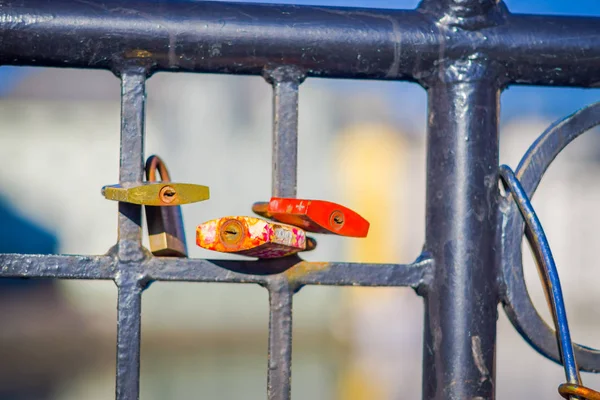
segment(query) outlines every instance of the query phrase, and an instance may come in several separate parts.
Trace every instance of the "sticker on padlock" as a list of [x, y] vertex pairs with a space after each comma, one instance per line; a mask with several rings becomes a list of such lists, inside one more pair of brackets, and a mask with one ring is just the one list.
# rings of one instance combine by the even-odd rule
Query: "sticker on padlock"
[[297, 226], [309, 232], [331, 234], [353, 237], [366, 237], [370, 226], [368, 221], [354, 211], [336, 203], [320, 200], [313, 200], [289, 198], [272, 197], [269, 202], [258, 202], [253, 205], [252, 210], [257, 214], [263, 217], [295, 226]]
[[196, 232], [196, 241], [198, 246], [210, 250], [228, 253], [232, 253], [261, 258], [275, 258], [284, 257], [302, 251], [313, 250], [316, 246], [316, 241], [311, 238], [307, 238], [304, 230], [294, 226], [270, 222], [259, 218], [243, 216], [231, 216], [208, 221], [198, 226]]
[[[154, 206], [146, 205], [145, 211], [149, 237], [150, 250], [152, 254], [156, 256], [179, 257], [187, 257], [187, 248], [182, 214], [180, 206], [169, 207], [161, 206]], [[146, 178], [148, 182], [157, 182], [156, 173], [158, 170], [163, 184], [170, 181], [169, 174], [165, 164], [158, 156], [154, 155], [147, 159], [145, 170], [146, 172]]]

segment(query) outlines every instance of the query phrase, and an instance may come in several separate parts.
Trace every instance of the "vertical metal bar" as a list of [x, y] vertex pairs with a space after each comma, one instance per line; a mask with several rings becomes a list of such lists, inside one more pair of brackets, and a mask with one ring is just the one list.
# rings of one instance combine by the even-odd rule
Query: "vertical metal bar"
[[283, 277], [279, 277], [268, 284], [270, 306], [268, 358], [268, 378], [267, 387], [269, 400], [289, 400], [291, 397], [291, 366], [292, 344], [292, 310], [293, 292], [290, 287], [288, 280]]
[[[304, 78], [304, 74], [295, 66], [281, 66], [276, 68], [265, 70], [265, 79], [273, 85], [273, 124], [272, 195], [279, 197], [296, 197], [297, 185], [298, 122], [298, 95], [299, 85]], [[268, 380], [267, 384], [269, 400], [289, 400], [291, 396], [291, 365], [292, 343], [292, 306], [293, 291], [288, 280], [283, 275], [270, 280], [268, 285], [270, 306]]]
[[[125, 186], [142, 182], [144, 170], [144, 134], [145, 88], [146, 72], [142, 69], [128, 69], [121, 74], [122, 87], [121, 100], [121, 136], [120, 159], [120, 184]], [[126, 260], [131, 258], [130, 251], [141, 251], [141, 206], [127, 203], [119, 203], [119, 218], [118, 222], [119, 238], [119, 259]]]
[[494, 399], [496, 322], [498, 297], [496, 283], [497, 250], [499, 245], [496, 235], [498, 200], [498, 121], [499, 91], [493, 77], [495, 72], [475, 59], [440, 67], [439, 79], [430, 83], [428, 91], [428, 130], [426, 248], [435, 260], [435, 274], [432, 285], [425, 294], [426, 302], [424, 345], [423, 399]]
[[297, 183], [298, 126], [298, 92], [299, 86], [305, 75], [295, 66], [281, 66], [265, 72], [265, 78], [273, 85], [273, 137], [272, 160], [272, 195], [278, 197], [296, 197]]
[[116, 400], [135, 400], [139, 399], [140, 362], [141, 316], [142, 288], [136, 281], [130, 281], [119, 285], [118, 294], [118, 313], [117, 336], [117, 364], [116, 387]]
[[[119, 239], [118, 243], [119, 271], [116, 280], [118, 291], [117, 359], [116, 400], [139, 400], [140, 355], [142, 287], [139, 277], [139, 262], [143, 260], [144, 254], [141, 243], [141, 206], [119, 202]], [[142, 182], [144, 156], [143, 152], [144, 136], [145, 88], [146, 70], [137, 68], [124, 70], [121, 75], [122, 87], [120, 176], [120, 183], [125, 186]]]

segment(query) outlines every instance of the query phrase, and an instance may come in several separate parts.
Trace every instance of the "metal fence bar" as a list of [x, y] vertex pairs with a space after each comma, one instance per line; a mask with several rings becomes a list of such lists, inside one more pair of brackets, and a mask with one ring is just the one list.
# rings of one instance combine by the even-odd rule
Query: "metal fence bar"
[[[141, 243], [141, 206], [127, 203], [119, 203], [118, 273], [115, 280], [118, 287], [117, 363], [116, 384], [116, 400], [139, 400], [140, 350], [141, 325], [142, 281], [139, 270], [145, 255]], [[128, 67], [121, 72], [122, 88], [120, 178], [120, 185], [139, 184], [143, 181], [145, 102], [145, 84], [147, 72], [144, 68]]]
[[[522, 15], [503, 12], [503, 2], [496, 5], [501, 11], [488, 16], [476, 14], [445, 18], [444, 10], [385, 10], [331, 7], [249, 4], [221, 2], [160, 2], [133, 0], [72, 1], [68, 0], [0, 0], [0, 31], [3, 39], [0, 64], [113, 69], [124, 59], [142, 57], [149, 61], [154, 71], [212, 72], [261, 75], [265, 65], [296, 65], [312, 77], [418, 80], [435, 73], [439, 59], [463, 59], [475, 53], [486, 55], [504, 68], [507, 82], [560, 86], [593, 86], [600, 81], [596, 60], [600, 57], [597, 17], [581, 17]], [[468, 29], [454, 29], [458, 21], [475, 21]], [[457, 10], [466, 9], [461, 3], [451, 7]], [[443, 0], [435, 3], [452, 4], [456, 2]]]
[[[273, 262], [273, 270], [285, 270], [284, 273], [293, 284], [302, 286], [307, 285], [412, 287], [416, 289], [427, 286], [433, 276], [433, 261], [428, 258], [422, 258], [411, 264], [381, 264], [301, 261], [297, 259]], [[109, 280], [116, 279], [118, 259], [113, 256], [41, 255], [9, 254], [0, 254], [0, 278], [16, 278], [104, 279]], [[269, 275], [252, 273], [257, 269], [258, 262], [253, 261], [231, 260], [177, 259], [151, 258], [138, 266], [141, 271], [140, 278], [144, 281], [175, 281], [229, 283], [255, 283], [266, 285]], [[260, 266], [265, 267], [263, 260]]]
[[268, 285], [270, 310], [269, 327], [268, 364], [268, 373], [267, 388], [269, 400], [290, 400], [291, 394], [292, 339], [293, 291], [287, 278], [283, 276], [276, 279], [270, 280]]
[[[265, 79], [273, 85], [272, 178], [272, 195], [278, 197], [296, 197], [297, 191], [298, 126], [298, 105], [299, 85], [305, 75], [296, 66], [278, 66], [274, 68], [268, 68], [264, 71]], [[275, 278], [268, 280], [266, 287], [269, 292], [270, 315], [269, 324], [268, 365], [267, 390], [269, 400], [289, 400], [291, 396], [292, 321], [293, 305], [293, 293], [287, 274], [282, 274]]]
[[426, 294], [426, 313], [425, 317], [423, 399], [494, 399], [495, 345], [498, 296], [496, 286], [497, 251], [500, 246], [496, 232], [498, 220], [498, 111], [499, 91], [496, 87], [496, 73], [485, 60], [467, 60], [459, 63], [450, 63], [442, 67], [443, 76], [432, 80], [428, 92], [429, 122], [428, 129], [426, 219], [426, 248], [435, 260], [436, 270], [432, 284]]
[[[143, 181], [144, 169], [143, 157], [144, 151], [144, 127], [145, 89], [146, 71], [142, 68], [128, 68], [121, 75], [122, 86], [121, 131], [120, 167], [119, 182], [123, 186], [138, 184]], [[126, 261], [134, 259], [139, 260], [142, 253], [141, 240], [141, 217], [142, 207], [138, 205], [119, 202], [119, 218], [118, 222], [119, 238], [118, 247], [119, 259]]]
[[0, 254], [0, 278], [47, 278], [70, 279], [114, 279], [116, 274], [116, 261], [114, 257], [110, 256], [88, 256], [66, 255], [40, 255], [18, 254]]
[[142, 286], [134, 280], [127, 280], [119, 284], [118, 291], [118, 296], [117, 347], [116, 397], [117, 400], [139, 400], [140, 362], [141, 320]]
[[[297, 170], [298, 86], [305, 76], [316, 77], [415, 81], [427, 88], [429, 100], [426, 226], [425, 254], [412, 264], [309, 263], [294, 256], [272, 261], [245, 261], [153, 258], [141, 245], [141, 206], [119, 204], [119, 243], [102, 256], [0, 254], [0, 277], [87, 279], [113, 279], [118, 287], [117, 375], [116, 394], [118, 400], [138, 400], [142, 290], [152, 281], [234, 282], [259, 284], [269, 289], [270, 313], [268, 395], [270, 400], [289, 400], [291, 388], [292, 296], [302, 285], [376, 286], [411, 286], [425, 297], [423, 399], [494, 399], [496, 308], [503, 285], [499, 263], [503, 223], [498, 214], [498, 97], [500, 89], [512, 83], [557, 86], [596, 87], [600, 84], [600, 18], [509, 14], [503, 2], [495, 0], [422, 0], [417, 10], [391, 10], [192, 1], [155, 2], [141, 1], [0, 0], [0, 65], [22, 65], [110, 69], [122, 78], [121, 185], [139, 184], [143, 177], [143, 160], [145, 80], [155, 71], [182, 71], [264, 75], [274, 86], [273, 165], [273, 195], [289, 197], [296, 196]], [[546, 335], [545, 355], [552, 354], [551, 335]], [[598, 370], [593, 358], [586, 358], [585, 369]], [[525, 312], [523, 324], [536, 322]]]
[[305, 74], [296, 66], [280, 66], [265, 71], [265, 78], [273, 85], [273, 136], [272, 155], [273, 159], [272, 166], [272, 194], [276, 197], [296, 197], [297, 187], [298, 132], [298, 109], [299, 85]]

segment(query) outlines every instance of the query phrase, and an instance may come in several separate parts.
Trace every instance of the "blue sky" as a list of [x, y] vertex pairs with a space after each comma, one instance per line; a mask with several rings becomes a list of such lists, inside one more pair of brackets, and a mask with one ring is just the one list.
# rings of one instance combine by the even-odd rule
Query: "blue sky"
[[[540, 13], [557, 14], [580, 15], [596, 15], [600, 16], [600, 1], [596, 0], [578, 0], [574, 1], [558, 0], [504, 0], [512, 12], [527, 13]], [[262, 0], [263, 3], [298, 4], [326, 5], [335, 6], [348, 6], [378, 8], [392, 8], [399, 9], [412, 8], [416, 7], [419, 2], [418, 0]]]
[[[600, 100], [600, 90], [593, 89], [549, 88], [527, 87], [512, 87], [503, 94], [502, 101], [502, 115], [504, 119], [509, 119], [526, 114], [537, 114], [550, 118], [558, 118], [590, 103]], [[586, 15], [600, 16], [600, 0], [578, 0], [574, 1], [558, 0], [504, 0], [512, 12], [527, 13]], [[312, 4], [338, 6], [351, 6], [381, 8], [413, 8], [418, 4], [418, 0], [273, 0], [263, 0], [260, 2], [275, 3], [300, 4]], [[22, 79], [26, 79], [30, 73], [35, 73], [35, 69], [30, 68], [0, 67], [0, 97], [8, 92]], [[422, 90], [414, 85], [403, 85], [401, 90], [397, 90], [398, 86], [389, 85], [381, 88], [393, 99], [398, 96], [397, 92], [401, 91], [404, 98], [413, 94], [415, 99], [420, 99], [405, 112], [412, 113], [411, 110], [423, 107], [424, 97], [415, 93]]]

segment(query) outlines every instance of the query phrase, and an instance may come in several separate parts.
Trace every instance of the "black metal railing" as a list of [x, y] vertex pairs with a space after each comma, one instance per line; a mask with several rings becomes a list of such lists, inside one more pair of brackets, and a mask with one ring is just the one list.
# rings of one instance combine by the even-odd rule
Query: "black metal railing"
[[[409, 264], [314, 263], [293, 256], [273, 261], [233, 261], [152, 257], [141, 245], [141, 206], [119, 203], [119, 242], [103, 256], [0, 254], [0, 277], [114, 280], [118, 287], [118, 328], [116, 399], [139, 399], [141, 295], [151, 281], [227, 282], [260, 284], [270, 292], [268, 399], [290, 399], [292, 320], [292, 295], [305, 285], [412, 286], [425, 300], [423, 367], [423, 399], [494, 399], [497, 303], [503, 302], [516, 328], [541, 354], [558, 361], [555, 333], [542, 322], [529, 299], [522, 275], [520, 245], [524, 226], [514, 207], [498, 190], [498, 113], [500, 92], [510, 84], [592, 87], [600, 85], [600, 18], [526, 15], [511, 14], [498, 0], [423, 0], [416, 10], [388, 10], [195, 1], [55, 0], [0, 0], [0, 64], [109, 69], [122, 80], [120, 184], [135, 184], [143, 181], [144, 144], [145, 82], [156, 71], [180, 71], [263, 75], [274, 87], [273, 162], [273, 195], [292, 197], [296, 195], [298, 91], [303, 79], [313, 77], [418, 81], [427, 90], [429, 99], [426, 222], [424, 252]], [[523, 164], [517, 172], [530, 196], [551, 159], [574, 137], [600, 122], [600, 108], [596, 104], [550, 129], [559, 130], [537, 145], [550, 147]], [[577, 358], [583, 370], [600, 370], [600, 352], [576, 346]]]

